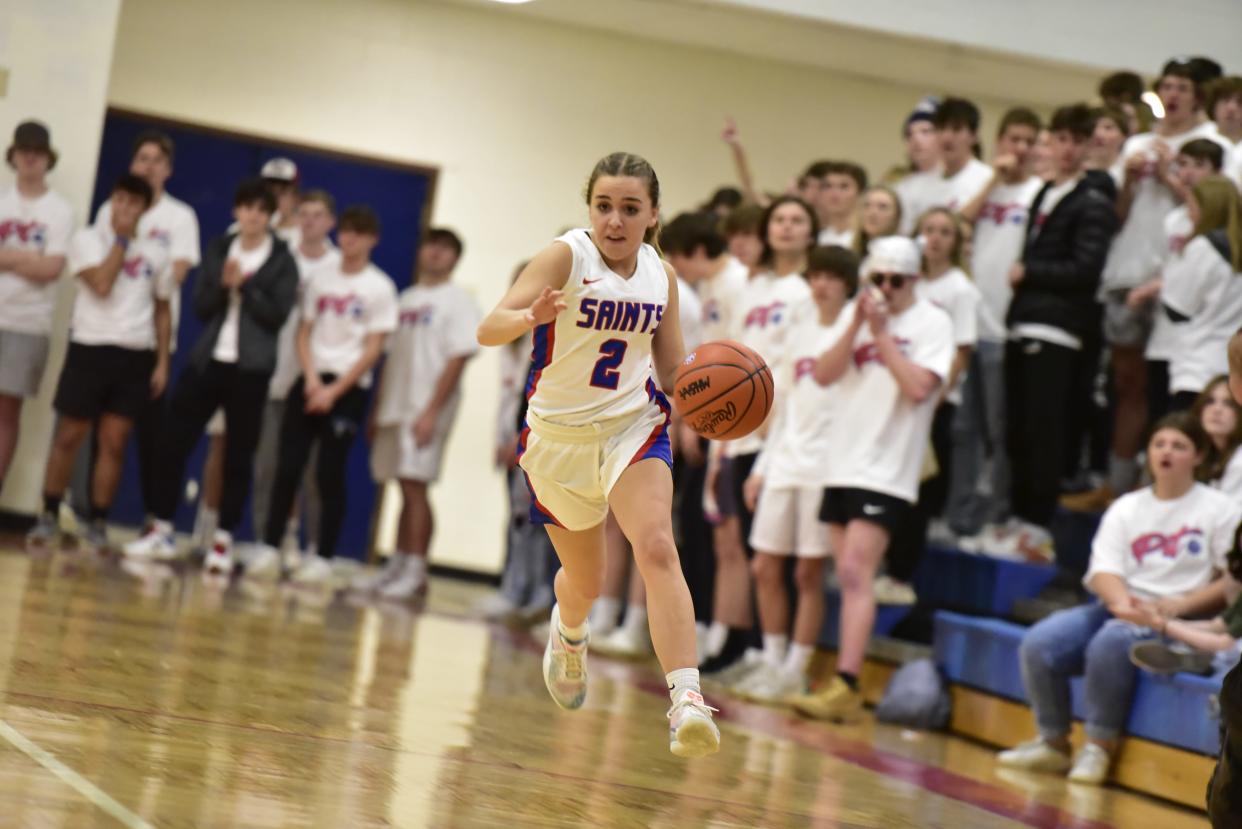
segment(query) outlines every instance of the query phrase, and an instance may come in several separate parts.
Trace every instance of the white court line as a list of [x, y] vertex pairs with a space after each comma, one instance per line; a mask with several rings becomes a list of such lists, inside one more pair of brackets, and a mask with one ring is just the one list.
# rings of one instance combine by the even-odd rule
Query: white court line
[[31, 741], [3, 720], [0, 720], [0, 735], [33, 760], [59, 778], [100, 809], [106, 812], [128, 829], [154, 829], [153, 826], [123, 806], [96, 786], [60, 761], [54, 756]]

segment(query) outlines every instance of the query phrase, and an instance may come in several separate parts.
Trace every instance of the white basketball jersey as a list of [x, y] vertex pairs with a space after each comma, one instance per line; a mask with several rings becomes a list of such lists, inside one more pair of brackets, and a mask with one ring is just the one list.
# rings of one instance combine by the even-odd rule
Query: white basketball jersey
[[553, 322], [536, 327], [533, 333], [532, 368], [526, 391], [530, 410], [546, 420], [565, 425], [579, 425], [639, 412], [655, 398], [658, 389], [652, 378], [652, 339], [668, 304], [669, 277], [655, 248], [644, 243], [639, 250], [635, 272], [627, 279], [608, 268], [586, 229], [576, 229], [555, 240], [568, 245], [574, 255], [572, 269], [563, 289], [566, 307]]

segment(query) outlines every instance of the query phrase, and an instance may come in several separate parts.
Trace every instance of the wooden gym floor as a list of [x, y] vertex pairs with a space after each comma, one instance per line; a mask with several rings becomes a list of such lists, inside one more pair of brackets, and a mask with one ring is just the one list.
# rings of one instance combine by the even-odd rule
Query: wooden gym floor
[[958, 738], [907, 733], [869, 722], [849, 729], [808, 723], [781, 712], [708, 695], [722, 710], [723, 751], [714, 758], [685, 762], [668, 754], [663, 680], [655, 664], [634, 666], [593, 657], [588, 705], [572, 715], [556, 709], [541, 683], [538, 645], [528, 635], [471, 620], [468, 608], [485, 590], [460, 582], [436, 580], [425, 610], [356, 606], [277, 589], [208, 588], [197, 575], [158, 569], [139, 581], [112, 562], [68, 554], [29, 558], [10, 537], [0, 551], [0, 827], [636, 827], [942, 827], [949, 829], [996, 827], [1206, 827], [1200, 814], [1116, 790], [1073, 787], [1052, 778], [996, 771], [990, 749]]

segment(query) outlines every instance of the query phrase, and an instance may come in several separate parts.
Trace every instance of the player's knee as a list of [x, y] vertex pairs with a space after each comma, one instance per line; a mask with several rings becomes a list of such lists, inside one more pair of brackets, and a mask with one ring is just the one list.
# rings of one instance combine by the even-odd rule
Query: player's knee
[[657, 529], [641, 534], [637, 540], [631, 540], [636, 558], [644, 571], [660, 571], [676, 569], [680, 567], [676, 546], [671, 532], [665, 529]]

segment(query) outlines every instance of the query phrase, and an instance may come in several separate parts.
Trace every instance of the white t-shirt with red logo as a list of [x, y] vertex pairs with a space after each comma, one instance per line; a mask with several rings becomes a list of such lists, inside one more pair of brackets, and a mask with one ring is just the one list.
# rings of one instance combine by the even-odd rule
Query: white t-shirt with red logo
[[[1184, 323], [1173, 322], [1164, 311], [1157, 297], [1152, 331], [1145, 349], [1145, 359], [1155, 361], [1170, 361], [1178, 350], [1181, 336], [1184, 332]], [[1185, 245], [1193, 233], [1193, 224], [1190, 219], [1189, 211], [1185, 205], [1180, 205], [1169, 212], [1164, 221], [1164, 232], [1167, 244], [1167, 255], [1162, 270], [1163, 279], [1168, 279], [1171, 273], [1176, 279], [1176, 269], [1170, 267], [1179, 256]]]
[[[339, 265], [320, 273], [306, 286], [302, 303], [302, 321], [312, 323], [310, 342], [313, 363], [318, 373], [340, 375], [349, 371], [363, 355], [367, 336], [376, 333], [389, 334], [396, 330], [398, 321], [398, 304], [395, 286], [390, 277], [373, 264], [368, 263], [360, 272], [346, 275]], [[372, 374], [367, 372], [358, 381], [359, 388], [369, 388]]]
[[803, 314], [790, 333], [787, 349], [788, 355], [781, 375], [775, 379], [776, 387], [782, 390], [781, 405], [754, 470], [765, 478], [765, 488], [823, 487], [828, 466], [832, 463], [830, 436], [831, 423], [836, 414], [839, 395], [839, 384], [821, 386], [813, 377], [814, 368], [820, 356], [840, 338], [855, 314], [853, 303], [847, 303], [830, 326], [821, 324], [817, 308]]
[[[824, 484], [829, 487], [856, 488], [886, 494], [913, 503], [916, 497], [937, 397], [934, 393], [919, 403], [903, 394], [888, 367], [883, 364], [867, 323], [859, 328], [846, 372], [838, 380], [837, 416], [832, 421], [830, 439], [832, 460]], [[943, 382], [948, 374], [955, 351], [953, 324], [946, 313], [925, 300], [917, 300], [905, 312], [889, 319], [888, 330], [905, 356], [915, 364], [932, 372]]]
[[[240, 289], [231, 289], [228, 310], [224, 321], [219, 332], [213, 353], [213, 359], [223, 363], [236, 363], [238, 359], [238, 348], [240, 305], [241, 301]], [[242, 248], [239, 235], [232, 240], [227, 256], [227, 260], [235, 260], [245, 280], [249, 280], [263, 265], [271, 255], [273, 246], [271, 235], [265, 235], [262, 242], [253, 249], [247, 250]]]
[[296, 342], [297, 331], [301, 323], [300, 305], [307, 283], [321, 271], [339, 267], [341, 252], [329, 241], [323, 254], [316, 258], [307, 257], [297, 248], [290, 249], [298, 268], [299, 278], [299, 298], [278, 335], [276, 366], [269, 384], [269, 398], [273, 400], [284, 400], [292, 386], [301, 374], [301, 368], [297, 353]]
[[1227, 347], [1229, 340], [1242, 324], [1242, 274], [1237, 274], [1206, 237], [1198, 236], [1189, 241], [1178, 258], [1171, 262], [1160, 295], [1161, 301], [1175, 311], [1189, 318], [1183, 325], [1177, 351], [1169, 360], [1170, 391], [1200, 392], [1214, 376], [1228, 372]]
[[[742, 292], [737, 305], [732, 338], [755, 350], [768, 365], [774, 379], [780, 372], [787, 357], [786, 341], [797, 315], [813, 309], [809, 285], [801, 274], [794, 273], [777, 276], [769, 270], [750, 277]], [[753, 432], [749, 436], [725, 443], [725, 454], [730, 457], [759, 452], [763, 445], [763, 436]]]
[[[74, 216], [69, 203], [61, 195], [50, 189], [37, 198], [29, 199], [22, 196], [14, 185], [0, 191], [0, 248], [35, 252], [47, 256], [62, 256], [67, 254], [73, 230]], [[0, 271], [0, 329], [45, 336], [50, 333], [54, 299], [55, 279], [40, 285], [14, 272]]]
[[687, 353], [694, 350], [703, 340], [702, 309], [700, 300], [690, 284], [680, 277], [677, 277], [678, 287], [679, 320], [684, 346]]
[[918, 220], [924, 212], [935, 207], [944, 207], [957, 213], [977, 196], [992, 179], [993, 173], [991, 166], [972, 157], [957, 173], [947, 177], [942, 171], [918, 173], [906, 177], [895, 187], [902, 204], [901, 232], [904, 236], [912, 234]]
[[1156, 178], [1156, 158], [1155, 145], [1159, 142], [1166, 144], [1174, 155], [1189, 141], [1201, 138], [1212, 140], [1223, 147], [1227, 157], [1233, 147], [1221, 137], [1211, 122], [1206, 122], [1175, 136], [1160, 136], [1149, 132], [1130, 137], [1123, 146], [1121, 159], [1126, 160], [1136, 155], [1142, 155], [1148, 160], [1134, 186], [1132, 202], [1126, 220], [1114, 238], [1102, 277], [1101, 292], [1127, 289], [1141, 285], [1158, 275], [1167, 256], [1166, 238], [1163, 232], [1163, 220], [1176, 205], [1172, 191]]
[[982, 299], [979, 309], [979, 339], [1002, 344], [1008, 337], [1006, 318], [1013, 291], [1009, 281], [1009, 270], [1022, 256], [1031, 204], [1044, 183], [1039, 179], [1032, 177], [1018, 184], [1001, 184], [991, 190], [975, 222], [971, 272]]
[[[126, 252], [122, 267], [108, 296], [100, 297], [84, 284], [78, 285], [73, 311], [70, 334], [71, 342], [87, 345], [109, 345], [136, 350], [152, 350], [156, 344], [154, 321], [155, 300], [169, 300], [175, 288], [170, 259], [165, 247], [146, 237], [133, 240]], [[104, 263], [117, 238], [110, 226], [99, 224], [76, 231], [71, 242], [68, 254], [69, 271], [75, 275]]]
[[[978, 311], [981, 301], [980, 291], [967, 275], [959, 268], [953, 268], [935, 279], [924, 277], [915, 282], [915, 297], [928, 301], [948, 314], [953, 324], [955, 346], [974, 346], [978, 339]], [[964, 370], [958, 377], [954, 388], [950, 389], [945, 401], [954, 405], [960, 405], [962, 401], [961, 386], [965, 376]]]
[[1210, 584], [1214, 570], [1223, 569], [1240, 516], [1240, 507], [1229, 496], [1202, 483], [1195, 483], [1182, 497], [1170, 500], [1157, 499], [1151, 486], [1122, 496], [1106, 511], [1093, 541], [1091, 559], [1083, 584], [1088, 585], [1096, 574], [1106, 573], [1121, 577], [1130, 592], [1143, 599], [1155, 599], [1181, 596]]
[[[433, 396], [437, 383], [447, 364], [452, 359], [475, 354], [479, 349], [475, 333], [481, 317], [477, 304], [467, 291], [455, 283], [446, 282], [431, 286], [415, 285], [402, 292], [399, 299], [399, 320], [397, 329], [390, 339], [376, 413], [376, 423], [381, 426], [412, 424], [421, 416]], [[452, 398], [445, 403], [442, 417], [450, 422], [461, 398], [460, 384]]]
[[701, 335], [704, 342], [725, 339], [735, 335], [734, 315], [749, 278], [749, 269], [744, 263], [731, 255], [722, 270], [715, 276], [696, 283], [695, 290], [701, 303], [702, 320]]

